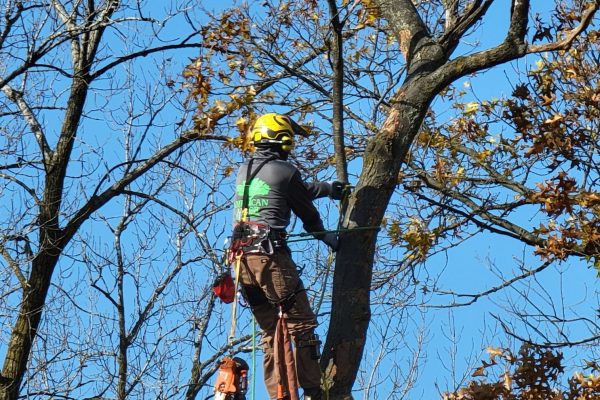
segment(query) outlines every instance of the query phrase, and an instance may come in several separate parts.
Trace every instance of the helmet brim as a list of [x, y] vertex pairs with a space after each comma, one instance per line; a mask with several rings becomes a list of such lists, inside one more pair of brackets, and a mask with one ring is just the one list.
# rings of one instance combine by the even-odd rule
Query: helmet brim
[[295, 135], [301, 136], [305, 138], [309, 137], [310, 134], [303, 127], [297, 123], [291, 118], [289, 118], [291, 126]]

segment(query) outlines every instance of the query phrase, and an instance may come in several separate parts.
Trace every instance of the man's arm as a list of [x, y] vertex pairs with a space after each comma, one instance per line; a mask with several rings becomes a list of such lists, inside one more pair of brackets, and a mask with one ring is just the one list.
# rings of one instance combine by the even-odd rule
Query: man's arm
[[308, 183], [304, 183], [312, 197], [313, 200], [319, 198], [325, 197], [327, 196], [334, 200], [341, 200], [343, 196], [344, 189], [348, 186], [344, 183], [339, 181], [334, 181], [330, 182], [324, 182]]
[[332, 187], [329, 182], [319, 182], [307, 183], [305, 182], [304, 184], [310, 195], [312, 200], [320, 198], [329, 196], [331, 195]]
[[312, 233], [318, 239], [322, 241], [327, 245], [335, 252], [338, 247], [338, 241], [337, 234], [333, 232], [324, 233], [325, 229], [319, 213], [312, 201], [314, 199], [311, 192], [301, 179], [300, 175], [297, 170], [290, 181], [288, 189], [288, 202], [292, 211], [301, 219], [304, 225], [304, 229], [308, 232]]
[[306, 231], [311, 233], [316, 232], [320, 232], [325, 230], [319, 213], [312, 201], [316, 198], [315, 194], [319, 194], [319, 191], [312, 185], [306, 185], [302, 180], [298, 171], [296, 171], [290, 180], [288, 188], [287, 198], [289, 206], [296, 216], [298, 216], [303, 223]]

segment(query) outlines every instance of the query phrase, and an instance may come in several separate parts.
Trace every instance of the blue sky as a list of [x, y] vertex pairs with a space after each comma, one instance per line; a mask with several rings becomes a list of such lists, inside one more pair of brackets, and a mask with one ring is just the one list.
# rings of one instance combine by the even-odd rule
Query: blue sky
[[[590, 314], [597, 305], [596, 272], [579, 262], [570, 261], [503, 291], [484, 298], [469, 307], [436, 309], [430, 307], [447, 305], [452, 298], [409, 292], [415, 289], [399, 279], [398, 284], [406, 284], [407, 297], [394, 299], [400, 306], [402, 301], [411, 301], [408, 307], [373, 305], [373, 322], [362, 371], [357, 384], [357, 398], [388, 398], [392, 392], [399, 394], [402, 388], [392, 389], [391, 381], [395, 378], [402, 382], [415, 378], [416, 384], [408, 399], [437, 399], [439, 391], [452, 388], [486, 357], [484, 350], [487, 346], [515, 348], [516, 342], [506, 339], [493, 317], [514, 308], [527, 305], [515, 290], [520, 290], [547, 311], [563, 304], [567, 315]], [[527, 268], [539, 265], [540, 261], [516, 241], [484, 233], [430, 259], [414, 271], [415, 277], [426, 283], [429, 278], [442, 288], [460, 293], [474, 293], [501, 283], [498, 272], [509, 275], [521, 261]], [[129, 122], [140, 136], [150, 120], [145, 113], [125, 122], [110, 111], [123, 110], [132, 104], [135, 111], [167, 95], [163, 92], [153, 98], [138, 97], [142, 86], [127, 86], [124, 82], [107, 108], [99, 91], [89, 101], [89, 107], [95, 109], [82, 127], [80, 155], [102, 161], [93, 165], [83, 162], [76, 165], [69, 173], [89, 172], [92, 178], [102, 176], [108, 167], [124, 158], [123, 146]], [[232, 189], [212, 199], [208, 196], [186, 197], [199, 191], [192, 183], [174, 184], [165, 198], [183, 209], [191, 203], [198, 214], [209, 205], [226, 204], [233, 189], [232, 178], [224, 179], [214, 165], [241, 159], [239, 152], [224, 152], [217, 146], [190, 146], [183, 158], [190, 169], [198, 172], [205, 181], [216, 182]], [[142, 236], [158, 228], [152, 219], [132, 228], [125, 245], [131, 252], [131, 264], [140, 270], [138, 276], [155, 285], [173, 265], [175, 241], [174, 236], [180, 227], [175, 217], [159, 215], [174, 224], [160, 228], [153, 242], [154, 248], [138, 253], [137, 235]], [[212, 264], [204, 261], [193, 265], [177, 283], [174, 293], [189, 287], [194, 296], [168, 306], [173, 313], [152, 327], [157, 332], [181, 323], [182, 338], [172, 348], [179, 358], [188, 360], [193, 349], [192, 340], [184, 331], [191, 328], [180, 320], [185, 315], [201, 316], [204, 309], [197, 304], [206, 294]], [[504, 65], [457, 82], [457, 86], [473, 92], [466, 95], [465, 101], [500, 97], [512, 91], [508, 81], [516, 82], [515, 72], [535, 62], [539, 55], [508, 65]], [[88, 265], [74, 260], [84, 252], [84, 246], [79, 243], [70, 249], [58, 273], [74, 292], [79, 291], [93, 311], [83, 325], [102, 312], [110, 313], [111, 306], [96, 291], [85, 292], [79, 282], [90, 283], [93, 271], [103, 261], [100, 256]], [[150, 57], [127, 67], [135, 78], [146, 77], [146, 83], [179, 76], [182, 68], [198, 51], [191, 49], [169, 56]], [[102, 249], [113, 257], [111, 230], [122, 213], [123, 201], [119, 200], [106, 207], [82, 229], [81, 234], [94, 237]], [[496, 3], [488, 13], [492, 18], [467, 39], [460, 51], [468, 49], [468, 44], [479, 42], [484, 46], [499, 42], [506, 28], [508, 0]], [[142, 153], [149, 152], [156, 143], [166, 143], [179, 133], [174, 127], [181, 117], [176, 101], [151, 122], [156, 141], [143, 146]], [[217, 305], [217, 320], [211, 325], [210, 340], [204, 350], [204, 359], [210, 356], [217, 345], [227, 340], [229, 306]], [[220, 247], [231, 221], [230, 212], [224, 211], [219, 219], [200, 222], [199, 229]], [[316, 247], [320, 253], [315, 256], [317, 270], [326, 269], [326, 248], [317, 241], [294, 244], [294, 257], [298, 265], [312, 269], [303, 256]], [[111, 50], [116, 53], [137, 40], [136, 30], [107, 32]], [[174, 28], [163, 40], [188, 35], [190, 27], [183, 18], [167, 22], [166, 28]], [[126, 299], [133, 319], [137, 304], [142, 304], [153, 287], [149, 286], [140, 293]], [[328, 226], [336, 226], [336, 212], [329, 202], [321, 200], [316, 203], [325, 215], [330, 211]], [[255, 383], [257, 400], [266, 398], [262, 381], [260, 353]], [[242, 310], [238, 331], [240, 335], [250, 333], [251, 329], [248, 310]], [[200, 244], [190, 235], [185, 238], [185, 257], [192, 258]], [[61, 123], [59, 111], [48, 111], [42, 115], [51, 129]], [[441, 101], [436, 101], [433, 106], [437, 113], [450, 119], [453, 111]], [[152, 173], [134, 188], [152, 187], [160, 176]], [[228, 6], [229, 2], [207, 1], [201, 6], [217, 11]], [[406, 376], [415, 358], [420, 362], [417, 376]], [[580, 324], [571, 331], [576, 337], [587, 334]], [[187, 363], [184, 370], [172, 372], [172, 376], [186, 375], [190, 369]], [[321, 317], [320, 336], [325, 337], [326, 319]], [[351, 164], [351, 173], [357, 174], [361, 164], [357, 161]], [[83, 182], [90, 191], [96, 183], [91, 179]], [[128, 284], [132, 292], [139, 280], [132, 279]], [[368, 391], [358, 389], [369, 384], [379, 383]], [[160, 214], [155, 208], [148, 213], [153, 219]], [[100, 81], [95, 88], [104, 89], [107, 82]], [[53, 299], [61, 299], [61, 292], [52, 293]], [[394, 254], [400, 259], [404, 253], [396, 249]], [[156, 18], [164, 11], [155, 7]], [[0, 356], [4, 356], [5, 347], [0, 345]], [[81, 202], [81, 198], [73, 196], [73, 203]], [[295, 223], [295, 232], [299, 232], [301, 224]], [[109, 275], [107, 286], [114, 284]], [[99, 334], [100, 329], [85, 334]], [[385, 336], [385, 346], [378, 340]]]

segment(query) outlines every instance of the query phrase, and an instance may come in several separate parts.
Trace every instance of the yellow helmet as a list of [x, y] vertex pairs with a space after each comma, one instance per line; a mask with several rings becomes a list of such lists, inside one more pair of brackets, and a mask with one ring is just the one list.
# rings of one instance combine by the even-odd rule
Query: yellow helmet
[[289, 152], [293, 148], [295, 128], [298, 125], [288, 117], [284, 115], [273, 113], [268, 113], [260, 117], [256, 120], [252, 129], [252, 141], [256, 147], [264, 147], [277, 145], [282, 151]]

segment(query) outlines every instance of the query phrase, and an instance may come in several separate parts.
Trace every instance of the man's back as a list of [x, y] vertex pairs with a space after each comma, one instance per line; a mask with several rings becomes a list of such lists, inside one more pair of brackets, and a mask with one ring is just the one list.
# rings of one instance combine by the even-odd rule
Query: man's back
[[[286, 161], [279, 159], [275, 155], [268, 152], [259, 152], [253, 158], [251, 168], [251, 175], [260, 168], [253, 178], [247, 191], [247, 198], [248, 209], [247, 220], [266, 223], [271, 228], [277, 230], [285, 230], [289, 224], [292, 210], [303, 222], [305, 229], [310, 232], [321, 231], [323, 227], [319, 214], [312, 202], [315, 198], [328, 195], [329, 186], [325, 184], [305, 185], [301, 179], [299, 172], [295, 167]], [[243, 218], [241, 213], [250, 160], [246, 160], [240, 167], [236, 182], [236, 188], [234, 200], [234, 221], [239, 221]]]

